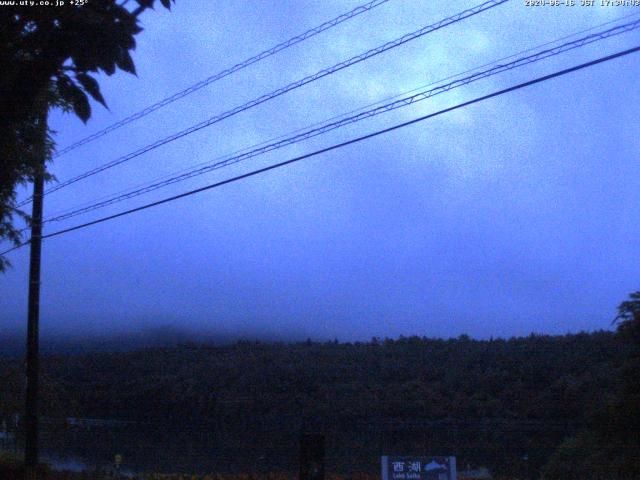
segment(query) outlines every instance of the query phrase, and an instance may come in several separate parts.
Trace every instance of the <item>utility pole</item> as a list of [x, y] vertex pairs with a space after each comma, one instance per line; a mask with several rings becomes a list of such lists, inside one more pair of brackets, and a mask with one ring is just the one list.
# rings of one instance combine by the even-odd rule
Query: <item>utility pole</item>
[[28, 321], [26, 367], [25, 439], [25, 465], [28, 478], [34, 478], [39, 459], [38, 450], [38, 404], [39, 382], [39, 319], [41, 252], [43, 205], [44, 177], [46, 154], [48, 105], [46, 101], [39, 104], [41, 109], [38, 116], [39, 144], [36, 147], [37, 163], [34, 170], [31, 229], [28, 305]]

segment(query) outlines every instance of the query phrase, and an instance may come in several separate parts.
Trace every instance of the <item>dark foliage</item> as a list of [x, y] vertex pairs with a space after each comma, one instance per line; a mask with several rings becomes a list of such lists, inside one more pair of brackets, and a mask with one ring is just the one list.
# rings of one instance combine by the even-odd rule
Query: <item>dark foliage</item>
[[[620, 346], [613, 332], [560, 336], [546, 336], [478, 341], [463, 337], [447, 340], [413, 337], [372, 341], [367, 343], [307, 342], [292, 344], [271, 344], [247, 341], [225, 346], [187, 345], [130, 352], [49, 357], [43, 361], [46, 397], [44, 413], [50, 416], [71, 416], [142, 421], [162, 425], [160, 431], [192, 425], [218, 430], [231, 426], [239, 433], [277, 427], [294, 439], [300, 426], [313, 425], [334, 429], [333, 442], [363, 454], [362, 465], [376, 465], [370, 461], [390, 444], [409, 452], [421, 447], [422, 443], [403, 443], [408, 437], [439, 445], [469, 461], [482, 462], [499, 471], [515, 473], [524, 469], [521, 458], [527, 452], [532, 470], [539, 468], [565, 437], [575, 433], [598, 410], [604, 392], [615, 392], [622, 362], [629, 355], [628, 346]], [[2, 388], [13, 401], [5, 409], [20, 407], [20, 362], [4, 359]], [[376, 444], [383, 436], [388, 443]]]
[[[142, 30], [138, 23], [138, 17], [145, 9], [153, 7], [155, 0], [136, 0], [137, 8], [129, 10], [114, 0], [92, 0], [79, 7], [68, 5], [62, 8], [27, 6], [4, 6], [0, 12], [0, 240], [7, 239], [16, 244], [20, 241], [20, 232], [11, 224], [14, 216], [25, 216], [15, 205], [16, 186], [30, 181], [37, 166], [31, 151], [33, 146], [41, 143], [41, 138], [34, 137], [37, 121], [43, 109], [60, 106], [72, 111], [86, 123], [92, 112], [87, 95], [106, 106], [97, 81], [91, 76], [101, 72], [111, 75], [118, 69], [135, 74], [135, 68], [130, 53], [135, 47], [135, 36]], [[0, 272], [6, 267], [6, 260], [0, 257]], [[160, 0], [167, 9], [171, 0]]]
[[550, 480], [591, 478], [596, 480], [601, 479], [640, 479], [640, 398], [640, 291], [630, 294], [630, 300], [621, 303], [618, 310], [619, 314], [614, 321], [618, 323], [618, 340], [625, 353], [616, 363], [615, 383], [595, 405], [587, 418], [587, 427], [575, 437], [568, 440], [556, 451], [545, 469], [545, 478]]

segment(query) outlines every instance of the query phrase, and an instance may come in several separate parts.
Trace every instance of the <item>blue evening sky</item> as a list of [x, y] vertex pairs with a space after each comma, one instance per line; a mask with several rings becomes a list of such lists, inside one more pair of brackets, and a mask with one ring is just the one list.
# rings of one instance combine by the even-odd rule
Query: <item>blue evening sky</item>
[[[490, 337], [608, 329], [618, 304], [639, 287], [640, 123], [640, 53], [493, 99], [373, 139], [168, 204], [47, 240], [43, 245], [41, 334], [72, 332], [102, 334], [166, 326], [230, 334], [352, 339], [405, 335]], [[45, 197], [46, 217], [427, 84], [620, 17], [640, 13], [639, 7], [528, 6], [522, 0], [513, 0], [311, 84]], [[139, 77], [123, 73], [99, 79], [110, 110], [93, 103], [93, 116], [86, 126], [72, 116], [53, 111], [50, 123], [62, 148], [152, 103], [365, 2], [361, 0], [178, 0], [170, 13], [161, 8], [144, 14], [134, 58]], [[51, 171], [62, 181], [340, 61], [480, 3], [467, 0], [432, 1], [394, 0], [209, 86], [149, 116], [55, 160]], [[451, 91], [446, 94], [68, 221], [47, 224], [46, 233], [204, 185], [389, 126], [572, 65], [640, 44], [640, 31], [634, 31]], [[26, 248], [9, 255], [14, 267], [0, 277], [2, 304], [0, 322], [11, 331], [26, 324], [28, 253]]]

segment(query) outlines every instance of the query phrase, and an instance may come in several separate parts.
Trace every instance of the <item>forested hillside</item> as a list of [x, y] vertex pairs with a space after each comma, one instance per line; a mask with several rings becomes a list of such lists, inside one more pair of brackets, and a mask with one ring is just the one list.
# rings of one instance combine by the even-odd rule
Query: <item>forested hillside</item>
[[[324, 343], [270, 344], [255, 342], [239, 342], [229, 346], [183, 345], [178, 347], [149, 349], [125, 353], [102, 353], [72, 356], [49, 356], [42, 361], [46, 399], [43, 413], [50, 416], [74, 416], [142, 420], [174, 418], [178, 421], [193, 420], [199, 423], [213, 421], [215, 416], [242, 416], [285, 415], [356, 418], [483, 419], [487, 418], [582, 421], [594, 399], [614, 387], [616, 366], [624, 355], [611, 332], [562, 336], [532, 336], [507, 340], [478, 341], [463, 337], [447, 340], [412, 337], [395, 340], [374, 340], [368, 343]], [[2, 360], [4, 409], [20, 406], [20, 361]]]
[[[162, 431], [173, 428], [186, 438], [185, 425], [236, 432], [226, 442], [239, 445], [248, 440], [237, 432], [260, 433], [267, 445], [272, 431], [287, 441], [286, 450], [295, 449], [295, 439], [301, 428], [324, 429], [341, 451], [358, 451], [362, 456], [359, 469], [370, 468], [381, 451], [455, 453], [462, 461], [487, 465], [497, 471], [539, 469], [562, 441], [580, 431], [598, 410], [603, 398], [616, 390], [627, 348], [610, 332], [558, 336], [546, 336], [480, 341], [463, 337], [448, 340], [413, 337], [363, 343], [311, 342], [280, 344], [243, 341], [224, 346], [188, 344], [169, 348], [155, 348], [129, 352], [50, 356], [43, 359], [44, 395], [43, 414], [50, 417], [79, 417], [118, 419], [162, 426]], [[1, 359], [3, 412], [22, 411], [20, 361]]]

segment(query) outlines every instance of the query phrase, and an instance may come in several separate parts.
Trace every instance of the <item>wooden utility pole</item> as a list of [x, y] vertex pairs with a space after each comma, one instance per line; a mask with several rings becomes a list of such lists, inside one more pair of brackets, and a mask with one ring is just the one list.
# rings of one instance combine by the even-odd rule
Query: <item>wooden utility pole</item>
[[323, 434], [314, 434], [302, 433], [300, 440], [300, 467], [299, 480], [325, 480], [325, 439]]
[[35, 150], [37, 157], [33, 180], [33, 191], [31, 229], [29, 282], [28, 303], [28, 321], [26, 367], [25, 440], [25, 465], [28, 477], [35, 478], [35, 470], [38, 464], [38, 404], [39, 382], [39, 319], [41, 252], [44, 178], [46, 154], [48, 106], [46, 102], [41, 102], [41, 111], [38, 117], [39, 144]]

